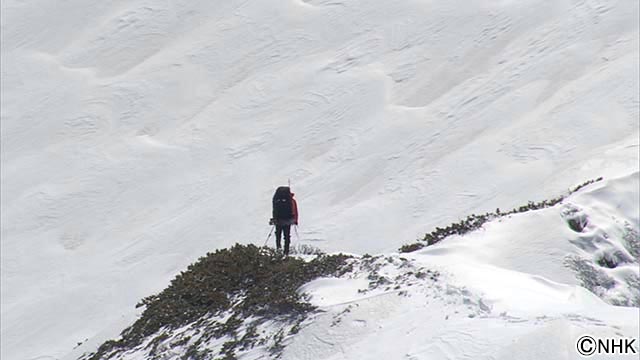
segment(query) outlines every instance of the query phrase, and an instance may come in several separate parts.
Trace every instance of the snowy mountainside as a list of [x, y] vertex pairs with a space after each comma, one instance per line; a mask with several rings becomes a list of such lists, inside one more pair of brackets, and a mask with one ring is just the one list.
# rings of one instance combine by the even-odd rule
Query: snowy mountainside
[[[553, 257], [517, 258], [499, 247], [527, 255], [529, 239], [507, 227], [495, 248], [461, 247], [480, 255], [496, 250], [484, 263], [534, 274], [535, 262], [547, 264], [541, 277], [577, 286], [569, 266], [587, 272], [589, 264], [621, 246], [610, 242], [625, 231], [606, 218], [624, 211], [631, 230], [639, 228], [635, 208], [623, 209], [606, 194], [620, 191], [637, 200], [638, 143], [639, 89], [639, 4], [636, 0], [487, 1], [249, 1], [160, 0], [112, 1], [2, 0], [0, 12], [1, 276], [1, 357], [6, 359], [63, 358], [81, 341], [113, 338], [137, 317], [136, 302], [163, 289], [176, 274], [208, 251], [240, 243], [262, 244], [267, 234], [272, 190], [290, 179], [301, 206], [300, 242], [331, 252], [386, 254], [436, 226], [451, 223], [468, 214], [506, 208], [553, 196], [589, 178], [628, 179], [630, 189], [609, 183], [603, 190], [604, 201], [585, 202], [576, 214], [594, 218], [583, 234], [575, 233], [554, 215], [548, 229], [574, 241], [590, 237], [593, 246], [561, 246]], [[628, 298], [622, 285], [631, 265], [607, 270], [596, 268], [612, 288], [590, 287], [608, 302]], [[446, 261], [456, 261], [455, 239], [426, 251], [444, 251]]]

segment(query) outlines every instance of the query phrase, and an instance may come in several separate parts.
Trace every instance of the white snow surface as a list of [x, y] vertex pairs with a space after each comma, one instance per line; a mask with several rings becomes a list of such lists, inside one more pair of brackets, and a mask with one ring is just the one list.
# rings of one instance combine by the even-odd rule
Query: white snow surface
[[[388, 254], [434, 228], [457, 221], [469, 214], [504, 209], [560, 195], [569, 187], [602, 175], [605, 179], [570, 197], [563, 205], [496, 221], [475, 232], [408, 255], [412, 262], [441, 270], [445, 276], [439, 290], [422, 285], [402, 296], [390, 291], [363, 298], [357, 291], [362, 281], [320, 279], [304, 288], [326, 312], [288, 341], [284, 359], [575, 359], [574, 342], [580, 334], [638, 336], [638, 308], [610, 305], [630, 295], [625, 287], [587, 291], [566, 262], [568, 255], [594, 262], [604, 253], [623, 249], [628, 233], [639, 232], [639, 4], [637, 0], [446, 0], [375, 1], [369, 0], [219, 1], [189, 0], [40, 1], [1, 0], [1, 331], [0, 358], [9, 360], [70, 359], [116, 335], [136, 318], [138, 300], [163, 289], [178, 272], [208, 251], [238, 242], [262, 245], [269, 231], [270, 201], [274, 188], [290, 180], [300, 206], [299, 240], [329, 252]], [[582, 234], [570, 230], [564, 218], [567, 208], [586, 214], [589, 224]], [[619, 284], [638, 271], [636, 260], [622, 267], [600, 270]], [[329, 325], [346, 304], [357, 304], [340, 326]], [[471, 318], [463, 310], [475, 306], [482, 309]]]

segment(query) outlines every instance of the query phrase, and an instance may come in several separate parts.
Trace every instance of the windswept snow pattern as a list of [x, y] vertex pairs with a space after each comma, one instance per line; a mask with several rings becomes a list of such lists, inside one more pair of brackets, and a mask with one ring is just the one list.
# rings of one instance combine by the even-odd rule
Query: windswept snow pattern
[[[637, 308], [611, 305], [637, 305], [638, 195], [640, 90], [639, 3], [635, 0], [482, 1], [262, 0], [191, 0], [37, 1], [3, 0], [0, 7], [1, 281], [1, 358], [6, 359], [72, 359], [116, 335], [137, 318], [136, 302], [162, 289], [177, 273], [209, 250], [239, 243], [262, 244], [267, 235], [272, 190], [290, 180], [299, 200], [301, 221], [297, 241], [330, 252], [386, 254], [435, 227], [452, 223], [465, 216], [552, 197], [583, 181], [603, 176], [606, 182], [583, 191], [561, 207], [519, 215], [411, 255], [413, 261], [441, 267], [456, 288], [468, 289], [492, 309], [488, 320], [463, 316], [443, 321], [447, 300], [428, 307], [419, 291], [407, 297], [389, 293], [366, 300], [342, 322], [335, 338], [329, 338], [333, 313], [323, 315], [291, 340], [282, 358], [357, 359], [478, 359], [500, 348], [486, 358], [572, 359], [574, 335], [580, 332], [635, 334], [638, 328]], [[584, 227], [577, 232], [567, 225], [572, 218]], [[540, 292], [513, 291], [508, 285]]]

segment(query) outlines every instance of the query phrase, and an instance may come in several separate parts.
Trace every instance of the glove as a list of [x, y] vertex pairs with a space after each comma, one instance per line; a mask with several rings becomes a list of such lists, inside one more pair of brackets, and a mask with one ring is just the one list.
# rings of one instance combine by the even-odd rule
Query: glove
[[269, 225], [274, 225], [275, 223], [274, 224], [274, 220], [272, 217], [269, 221]]

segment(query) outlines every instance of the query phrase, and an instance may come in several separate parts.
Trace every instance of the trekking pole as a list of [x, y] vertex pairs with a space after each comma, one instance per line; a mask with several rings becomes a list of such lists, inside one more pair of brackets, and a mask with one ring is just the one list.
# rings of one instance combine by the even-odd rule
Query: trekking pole
[[272, 226], [267, 238], [264, 243], [263, 246], [263, 247], [266, 246], [272, 234], [275, 227], [276, 226]]
[[299, 244], [300, 242], [300, 238], [298, 232], [298, 225], [296, 225], [298, 224], [294, 225], [294, 230]]

